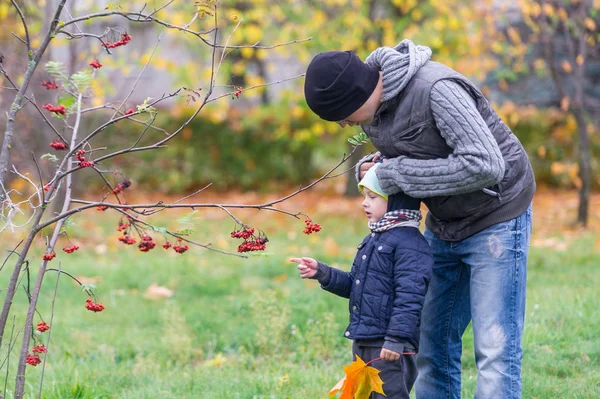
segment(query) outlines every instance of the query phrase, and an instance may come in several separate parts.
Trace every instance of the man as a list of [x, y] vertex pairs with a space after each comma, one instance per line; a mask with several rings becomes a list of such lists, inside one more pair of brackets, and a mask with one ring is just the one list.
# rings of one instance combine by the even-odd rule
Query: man
[[456, 71], [430, 60], [431, 50], [405, 39], [396, 48], [378, 47], [363, 63], [354, 53], [335, 51], [318, 54], [308, 66], [304, 90], [308, 106], [323, 119], [347, 126], [360, 125], [380, 153], [365, 158], [357, 166], [357, 178], [365, 173], [377, 158], [384, 158], [376, 173], [382, 188], [388, 195], [400, 192], [422, 199], [429, 209], [425, 234], [434, 255], [435, 265], [421, 320], [421, 345], [418, 358], [419, 376], [416, 383], [417, 399], [460, 398], [462, 336], [471, 319], [473, 323], [475, 354], [478, 371], [476, 399], [521, 398], [521, 340], [524, 321], [527, 260], [531, 230], [531, 202], [536, 188], [532, 167], [520, 142], [502, 121], [476, 86]]

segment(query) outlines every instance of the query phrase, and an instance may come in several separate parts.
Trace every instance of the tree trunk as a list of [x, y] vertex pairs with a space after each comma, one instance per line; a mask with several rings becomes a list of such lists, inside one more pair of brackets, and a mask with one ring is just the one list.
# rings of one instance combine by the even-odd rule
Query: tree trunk
[[584, 111], [582, 108], [577, 107], [573, 112], [576, 120], [579, 139], [579, 152], [578, 157], [579, 169], [579, 173], [581, 181], [581, 186], [579, 192], [579, 205], [578, 210], [577, 223], [581, 224], [583, 227], [587, 227], [589, 212], [589, 199], [592, 181], [591, 166], [589, 139]]

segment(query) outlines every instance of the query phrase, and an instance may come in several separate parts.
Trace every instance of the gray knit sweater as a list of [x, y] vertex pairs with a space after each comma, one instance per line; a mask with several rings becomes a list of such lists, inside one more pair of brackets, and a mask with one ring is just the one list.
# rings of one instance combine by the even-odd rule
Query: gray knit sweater
[[[430, 101], [436, 125], [448, 145], [454, 151], [446, 158], [422, 160], [403, 156], [387, 160], [378, 168], [377, 173], [382, 188], [386, 193], [391, 194], [401, 191], [415, 198], [455, 195], [482, 189], [500, 182], [504, 174], [504, 161], [500, 150], [490, 130], [477, 109], [473, 98], [457, 83], [443, 79], [434, 85], [430, 94]], [[404, 40], [395, 48], [378, 48], [366, 60], [367, 64], [377, 66], [383, 73], [384, 93], [381, 101], [386, 101], [399, 93], [418, 70], [429, 58], [431, 52], [427, 47], [415, 46], [409, 40]], [[357, 176], [361, 164], [373, 157], [364, 157], [357, 165]], [[427, 170], [428, 174], [423, 174], [422, 170]]]

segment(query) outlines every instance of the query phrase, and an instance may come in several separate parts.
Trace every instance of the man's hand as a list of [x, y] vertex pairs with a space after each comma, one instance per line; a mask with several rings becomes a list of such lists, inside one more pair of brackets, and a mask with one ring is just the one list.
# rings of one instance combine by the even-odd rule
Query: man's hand
[[399, 359], [401, 355], [399, 353], [392, 351], [388, 349], [382, 348], [380, 354], [381, 359], [384, 360], [397, 360]]
[[376, 161], [380, 159], [380, 156], [376, 155], [370, 162], [365, 162], [360, 165], [360, 179], [362, 179], [368, 170], [375, 165]]
[[315, 259], [304, 257], [300, 258], [290, 258], [290, 261], [298, 264], [297, 267], [300, 273], [300, 277], [305, 279], [306, 278], [310, 278], [314, 276], [317, 272], [318, 263]]

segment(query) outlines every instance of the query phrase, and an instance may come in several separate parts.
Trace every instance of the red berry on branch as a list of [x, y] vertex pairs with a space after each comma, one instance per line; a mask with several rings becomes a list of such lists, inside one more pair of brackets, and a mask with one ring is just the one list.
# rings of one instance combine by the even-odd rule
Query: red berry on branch
[[54, 252], [52, 253], [42, 255], [44, 256], [41, 258], [45, 261], [50, 261], [57, 255]]
[[166, 242], [161, 246], [165, 249], [168, 249], [172, 247], [172, 244], [168, 241]]
[[70, 246], [63, 248], [63, 251], [70, 254], [79, 249], [80, 247], [76, 245], [71, 245], [73, 246]]
[[138, 246], [139, 250], [143, 252], [147, 252], [154, 248], [157, 244], [152, 240], [153, 239], [149, 236], [146, 235], [141, 237], [141, 241], [139, 245]]
[[94, 69], [98, 69], [102, 67], [102, 64], [96, 60], [93, 61], [88, 64], [94, 68]]
[[34, 367], [41, 363], [41, 360], [37, 354], [31, 355], [32, 354], [27, 354], [26, 359], [26, 363]]
[[48, 90], [51, 90], [56, 89], [59, 87], [55, 82], [51, 81], [42, 81], [41, 84], [44, 87]]
[[92, 302], [94, 301], [90, 298], [87, 298], [85, 308], [88, 310], [95, 312], [100, 312], [104, 310], [105, 308], [103, 304]]
[[47, 104], [42, 107], [46, 109], [48, 109], [47, 110], [56, 114], [64, 115], [66, 114], [66, 110], [65, 106], [62, 105], [54, 106], [50, 104]]
[[54, 141], [48, 144], [56, 150], [67, 150], [68, 148], [68, 146], [64, 143], [60, 141]]
[[104, 205], [100, 205], [102, 206], [97, 206], [96, 209], [100, 211], [104, 211], [108, 209], [108, 206]]
[[118, 238], [118, 240], [122, 242], [127, 245], [132, 245], [136, 243], [136, 240], [126, 234], [125, 235]]
[[125, 115], [129, 115], [134, 113], [135, 112], [133, 108], [128, 109], [125, 113]]
[[32, 348], [32, 352], [37, 353], [47, 353], [47, 348], [42, 344], [35, 346]]
[[173, 246], [173, 248], [177, 253], [181, 254], [185, 252], [190, 249], [189, 248], [188, 245], [177, 245]]
[[42, 321], [37, 324], [36, 328], [38, 331], [43, 333], [44, 332], [50, 329], [50, 325], [43, 321]]
[[319, 224], [315, 223], [314, 223], [309, 219], [307, 220], [305, 220], [305, 225], [306, 225], [304, 230], [303, 233], [308, 235], [314, 232], [318, 232], [321, 230], [321, 226]]

